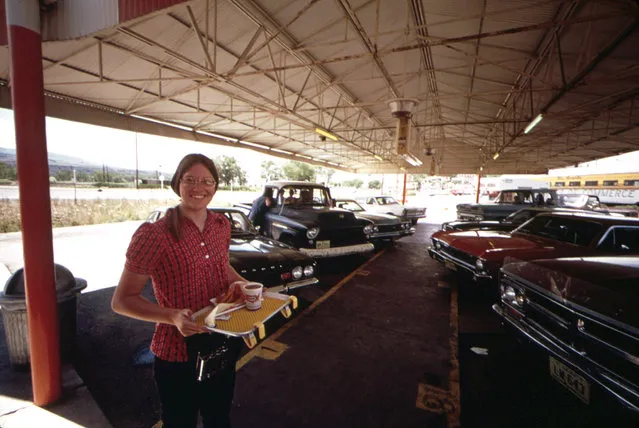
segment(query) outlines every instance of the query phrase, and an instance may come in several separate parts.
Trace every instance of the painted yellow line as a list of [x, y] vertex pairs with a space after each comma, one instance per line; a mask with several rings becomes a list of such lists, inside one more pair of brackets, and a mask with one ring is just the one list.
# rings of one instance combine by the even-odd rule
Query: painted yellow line
[[286, 331], [296, 324], [301, 318], [309, 313], [335, 293], [361, 270], [365, 268], [385, 252], [387, 250], [382, 250], [370, 259], [353, 272], [352, 272], [329, 290], [301, 313], [291, 321], [287, 323], [254, 348], [244, 355], [236, 364], [236, 371], [238, 371], [254, 357], [259, 355], [259, 349], [270, 341], [274, 341], [282, 335]]

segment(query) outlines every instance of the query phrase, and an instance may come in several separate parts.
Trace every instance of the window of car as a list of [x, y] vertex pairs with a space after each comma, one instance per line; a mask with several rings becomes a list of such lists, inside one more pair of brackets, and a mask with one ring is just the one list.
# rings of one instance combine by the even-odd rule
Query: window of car
[[365, 211], [364, 210], [357, 202], [348, 200], [346, 201], [338, 201], [337, 203], [337, 207], [355, 212]]
[[237, 212], [228, 211], [223, 213], [230, 222], [231, 228], [232, 233], [243, 233], [252, 232], [253, 228], [251, 223], [249, 219], [243, 213]]
[[617, 253], [628, 253], [635, 254], [639, 253], [639, 227], [614, 226], [610, 228], [602, 239], [597, 248], [603, 251]]
[[398, 204], [398, 203], [394, 198], [385, 196], [383, 197], [377, 197], [376, 200], [378, 205], [387, 205]]
[[537, 216], [522, 225], [515, 231], [519, 232], [551, 239], [563, 242], [566, 242], [581, 246], [587, 246], [591, 244], [596, 237], [600, 235], [604, 227], [602, 224], [585, 219], [570, 217]]

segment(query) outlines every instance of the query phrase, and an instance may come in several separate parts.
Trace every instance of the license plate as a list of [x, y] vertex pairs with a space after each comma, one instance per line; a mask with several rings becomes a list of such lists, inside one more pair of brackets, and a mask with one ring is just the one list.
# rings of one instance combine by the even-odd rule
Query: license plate
[[551, 376], [559, 383], [575, 395], [582, 401], [587, 404], [589, 404], [590, 396], [590, 383], [585, 378], [551, 356], [549, 358], [549, 368]]
[[320, 241], [317, 241], [316, 244], [316, 248], [319, 249], [325, 249], [330, 248], [330, 240], [324, 240]]
[[452, 261], [446, 260], [445, 259], [444, 264], [448, 269], [455, 271], [457, 270], [457, 267]]

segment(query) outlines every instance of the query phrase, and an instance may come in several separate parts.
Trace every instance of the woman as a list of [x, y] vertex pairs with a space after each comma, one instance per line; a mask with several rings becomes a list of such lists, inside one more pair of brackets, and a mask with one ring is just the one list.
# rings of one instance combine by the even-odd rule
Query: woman
[[[155, 355], [154, 374], [162, 407], [163, 427], [195, 427], [199, 410], [205, 427], [230, 427], [229, 416], [232, 402], [235, 378], [235, 364], [242, 340], [220, 339], [219, 349], [225, 350], [226, 364], [209, 379], [202, 382], [196, 380], [196, 356], [187, 351], [187, 339], [210, 337], [205, 328], [199, 326], [191, 320], [192, 313], [210, 304], [210, 299], [215, 297], [220, 301], [233, 301], [241, 291], [232, 286], [235, 281], [245, 281], [229, 264], [230, 225], [223, 214], [210, 212], [207, 208], [217, 190], [218, 172], [212, 160], [202, 154], [189, 154], [180, 161], [170, 185], [181, 199], [180, 205], [168, 210], [166, 216], [154, 223], [144, 223], [134, 234], [127, 250], [125, 266], [112, 300], [112, 309], [119, 314], [146, 321], [155, 322], [156, 326], [150, 349]], [[142, 297], [141, 292], [150, 277], [157, 304]]]

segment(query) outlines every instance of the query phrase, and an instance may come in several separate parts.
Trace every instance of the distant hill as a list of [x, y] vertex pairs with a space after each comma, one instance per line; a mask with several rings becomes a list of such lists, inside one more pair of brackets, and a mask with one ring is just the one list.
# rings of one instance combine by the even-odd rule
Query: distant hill
[[[91, 174], [102, 170], [103, 166], [85, 160], [81, 158], [48, 152], [48, 157], [49, 171], [50, 175], [54, 175], [59, 170], [66, 170], [72, 168], [79, 172], [82, 171]], [[5, 163], [15, 167], [16, 165], [16, 150], [0, 147], [0, 163]], [[134, 175], [136, 170], [114, 167], [110, 167], [108, 171]], [[138, 171], [140, 178], [155, 177], [157, 173], [154, 171]]]

